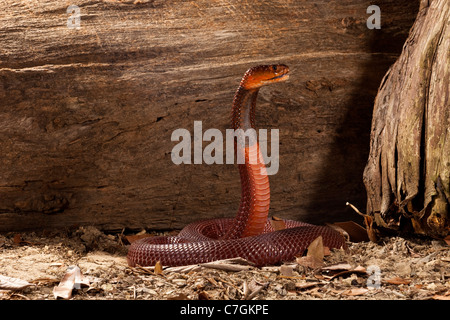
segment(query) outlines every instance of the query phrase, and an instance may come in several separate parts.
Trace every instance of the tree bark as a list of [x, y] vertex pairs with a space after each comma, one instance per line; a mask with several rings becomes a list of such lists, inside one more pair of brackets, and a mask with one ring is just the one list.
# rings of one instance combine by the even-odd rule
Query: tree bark
[[368, 197], [367, 213], [373, 217], [378, 227], [385, 228], [400, 232], [410, 232], [444, 238], [449, 232], [450, 164], [450, 102], [449, 98], [450, 74], [450, 6], [448, 0], [435, 0], [422, 3], [422, 7], [412, 28], [401, 55], [382, 80], [375, 102], [373, 117], [369, 159], [363, 175]]

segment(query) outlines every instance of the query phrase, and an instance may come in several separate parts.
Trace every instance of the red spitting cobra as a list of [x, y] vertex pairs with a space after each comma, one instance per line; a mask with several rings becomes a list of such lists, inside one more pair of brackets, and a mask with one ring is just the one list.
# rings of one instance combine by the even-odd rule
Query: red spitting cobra
[[[242, 152], [245, 156], [245, 164], [239, 164], [241, 184], [241, 200], [236, 218], [220, 219], [215, 219], [197, 222], [187, 225], [177, 236], [144, 238], [131, 244], [127, 257], [129, 265], [153, 266], [158, 260], [165, 266], [174, 266], [195, 264], [236, 257], [242, 257], [254, 263], [258, 266], [275, 264], [285, 261], [293, 260], [297, 256], [302, 254], [312, 241], [321, 235], [325, 246], [332, 248], [347, 247], [343, 237], [336, 231], [328, 227], [311, 225], [306, 223], [289, 220], [285, 220], [286, 229], [275, 231], [268, 219], [270, 200], [270, 188], [266, 168], [256, 139], [239, 139], [239, 133], [235, 145], [235, 152]], [[246, 72], [235, 95], [232, 108], [232, 127], [239, 132], [244, 132], [248, 129], [255, 128], [255, 110], [257, 94], [261, 87], [270, 84], [287, 80], [289, 76], [289, 68], [285, 65], [264, 65], [251, 68]]]

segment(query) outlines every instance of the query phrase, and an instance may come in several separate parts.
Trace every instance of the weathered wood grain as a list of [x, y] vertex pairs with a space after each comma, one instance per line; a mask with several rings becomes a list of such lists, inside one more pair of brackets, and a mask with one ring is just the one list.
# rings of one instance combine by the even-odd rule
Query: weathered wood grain
[[186, 223], [200, 219], [235, 215], [240, 194], [237, 168], [232, 165], [173, 165], [170, 153], [175, 143], [170, 140], [172, 131], [181, 127], [192, 131], [194, 120], [203, 120], [203, 128], [228, 129], [232, 98], [242, 75], [252, 65], [267, 63], [287, 63], [293, 70], [289, 82], [262, 89], [258, 100], [257, 123], [258, 128], [280, 129], [280, 171], [270, 178], [272, 192], [271, 213], [278, 216], [315, 222], [347, 219], [354, 216], [345, 206], [346, 200], [362, 207], [366, 202], [361, 176], [367, 158], [373, 100], [382, 76], [398, 56], [418, 8], [418, 1], [378, 1], [382, 14], [381, 30], [369, 30], [366, 26], [367, 8], [372, 2], [363, 0], [265, 1], [76, 1], [81, 11], [81, 29], [67, 28], [67, 1], [5, 0], [0, 18], [0, 231], [65, 227], [90, 224], [104, 229], [139, 228], [167, 229], [183, 227]]
[[450, 81], [450, 6], [447, 0], [433, 0], [429, 6], [424, 5], [420, 12], [399, 58], [386, 75], [376, 98], [372, 126], [370, 155], [364, 175], [368, 196], [367, 210], [370, 215], [382, 217], [378, 221], [381, 227], [387, 227], [399, 231], [408, 231], [435, 236], [444, 237], [450, 232], [449, 204], [450, 194], [450, 103], [449, 95]]

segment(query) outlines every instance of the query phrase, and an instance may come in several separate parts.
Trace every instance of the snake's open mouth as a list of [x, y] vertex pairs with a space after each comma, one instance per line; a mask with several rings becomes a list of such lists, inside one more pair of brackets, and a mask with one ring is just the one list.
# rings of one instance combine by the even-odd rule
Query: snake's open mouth
[[280, 81], [287, 80], [289, 78], [289, 74], [287, 73], [283, 74], [282, 74], [278, 76], [271, 78], [268, 80], [273, 80]]

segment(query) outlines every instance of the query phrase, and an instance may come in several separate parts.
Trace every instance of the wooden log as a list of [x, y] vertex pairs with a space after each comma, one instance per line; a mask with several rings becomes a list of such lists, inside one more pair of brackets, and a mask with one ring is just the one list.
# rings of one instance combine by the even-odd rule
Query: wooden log
[[376, 98], [372, 126], [370, 155], [364, 175], [368, 198], [367, 213], [373, 217], [378, 226], [401, 232], [410, 232], [444, 238], [450, 231], [449, 203], [450, 195], [450, 104], [449, 96], [450, 80], [450, 6], [448, 0], [433, 0], [424, 2], [404, 47], [401, 56], [385, 75]]
[[366, 27], [368, 1], [360, 0], [325, 1], [203, 1], [187, 2], [170, 0], [134, 1], [76, 1], [80, 11], [80, 29], [73, 28], [74, 11], [67, 13], [68, 1], [5, 0], [0, 20], [0, 231], [67, 227], [79, 225], [93, 225], [106, 230], [133, 228], [172, 229], [200, 219], [233, 216], [237, 210], [240, 194], [239, 176], [235, 165], [174, 165], [171, 160], [171, 134], [175, 129], [186, 128], [192, 132], [194, 120], [202, 120], [204, 129], [215, 128], [225, 131], [229, 126], [232, 99], [241, 77], [248, 68], [258, 64], [287, 63], [293, 71], [289, 82], [262, 89], [258, 101], [257, 128], [280, 129], [280, 171], [270, 178], [272, 191], [271, 214], [287, 218], [318, 222], [346, 219], [354, 215], [345, 206], [346, 200], [361, 206], [366, 202], [361, 176], [367, 157], [372, 103], [382, 76], [397, 57], [418, 9], [418, 1], [379, 0], [382, 15], [381, 30], [371, 30]]

